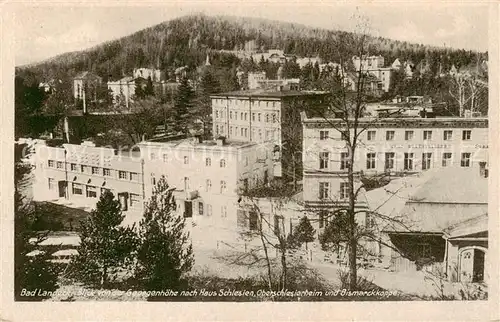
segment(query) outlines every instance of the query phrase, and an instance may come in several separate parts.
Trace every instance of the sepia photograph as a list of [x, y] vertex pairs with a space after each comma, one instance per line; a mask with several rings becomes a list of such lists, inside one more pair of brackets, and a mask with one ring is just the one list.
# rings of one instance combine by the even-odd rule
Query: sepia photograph
[[232, 3], [168, 3], [152, 5], [16, 5], [13, 31], [13, 142], [2, 149], [13, 149], [13, 190], [13, 248], [13, 302], [336, 302], [487, 301], [497, 274], [489, 249], [489, 192], [494, 164], [490, 163], [490, 61], [499, 59], [490, 53], [491, 5], [470, 3], [461, 5], [346, 3]]

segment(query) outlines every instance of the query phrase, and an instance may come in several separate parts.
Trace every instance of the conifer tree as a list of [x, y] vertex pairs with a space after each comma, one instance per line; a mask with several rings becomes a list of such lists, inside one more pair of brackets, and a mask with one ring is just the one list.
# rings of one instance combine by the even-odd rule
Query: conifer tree
[[306, 244], [306, 250], [307, 248], [307, 243], [312, 242], [313, 242], [315, 238], [314, 233], [315, 235], [315, 231], [311, 224], [309, 220], [306, 216], [305, 216], [300, 219], [299, 224], [299, 225], [295, 227], [294, 235], [295, 239], [301, 246], [302, 242]]
[[175, 130], [180, 131], [187, 132], [187, 126], [189, 121], [190, 113], [192, 109], [194, 97], [194, 92], [191, 87], [186, 76], [181, 81], [178, 87], [174, 102], [173, 121]]
[[150, 75], [147, 80], [145, 89], [144, 90], [144, 95], [147, 96], [154, 96], [154, 92], [153, 83]]
[[137, 238], [133, 227], [125, 227], [121, 226], [125, 216], [122, 214], [120, 202], [115, 198], [111, 192], [105, 191], [97, 202], [96, 209], [92, 211], [89, 217], [81, 223], [79, 234], [81, 241], [80, 245], [78, 249], [79, 254], [74, 261], [74, 266], [77, 279], [83, 282], [102, 287], [106, 287], [109, 281], [111, 282], [116, 273], [130, 268], [133, 261], [133, 255], [137, 245]]
[[185, 221], [184, 217], [176, 212], [176, 205], [172, 190], [167, 183], [164, 176], [157, 183], [155, 187], [151, 198], [147, 203], [145, 209], [144, 216], [139, 225], [139, 235], [141, 242], [138, 252], [138, 276], [146, 290], [181, 289], [183, 285], [183, 274], [191, 270], [194, 261], [192, 247], [188, 234], [185, 230]]

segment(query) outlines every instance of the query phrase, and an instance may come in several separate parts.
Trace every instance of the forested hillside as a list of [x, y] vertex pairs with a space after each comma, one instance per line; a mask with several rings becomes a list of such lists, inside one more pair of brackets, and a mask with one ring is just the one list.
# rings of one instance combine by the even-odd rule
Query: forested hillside
[[[114, 40], [84, 51], [63, 54], [43, 62], [18, 69], [18, 72], [31, 71], [40, 79], [49, 79], [63, 74], [70, 77], [81, 71], [88, 70], [94, 71], [106, 80], [119, 78], [131, 74], [133, 67], [152, 66], [171, 72], [175, 67], [186, 66], [194, 67], [203, 64], [208, 50], [238, 50], [251, 47], [256, 50], [283, 49], [285, 53], [311, 57], [318, 56], [327, 61], [335, 61], [352, 57], [348, 47], [340, 53], [336, 44], [350, 35], [346, 32], [316, 29], [301, 25], [253, 18], [241, 18], [220, 16], [214, 17], [199, 15], [192, 15], [175, 19], [137, 32], [129, 36]], [[440, 63], [443, 70], [448, 70], [453, 63], [457, 68], [475, 63], [479, 59], [487, 59], [486, 53], [479, 54], [471, 51], [446, 49], [392, 40], [378, 37], [369, 39], [369, 54], [383, 54], [387, 65], [395, 59], [409, 60], [416, 64], [425, 58], [433, 66]], [[219, 59], [214, 64], [223, 63], [234, 65], [225, 67], [234, 67], [238, 63], [237, 59]]]

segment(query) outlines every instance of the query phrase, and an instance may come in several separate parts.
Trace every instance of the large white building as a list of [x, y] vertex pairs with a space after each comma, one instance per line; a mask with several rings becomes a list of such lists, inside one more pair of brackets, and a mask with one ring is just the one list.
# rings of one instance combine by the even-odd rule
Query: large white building
[[[358, 178], [362, 175], [366, 177], [384, 173], [393, 176], [402, 176], [435, 168], [456, 166], [465, 167], [475, 166], [480, 162], [488, 160], [488, 120], [484, 118], [465, 119], [461, 118], [365, 118], [360, 121], [359, 129], [363, 129], [360, 135], [358, 144], [354, 157], [354, 170]], [[304, 145], [303, 157], [304, 202], [310, 206], [319, 206], [347, 200], [347, 150], [339, 132], [336, 128], [341, 129], [341, 119], [309, 118], [303, 114], [303, 147]]]
[[137, 222], [142, 216], [144, 202], [150, 198], [155, 184], [163, 175], [174, 190], [178, 212], [191, 221], [208, 229], [218, 229], [222, 234], [216, 238], [234, 238], [234, 234], [238, 232], [237, 218], [238, 200], [244, 191], [266, 183], [273, 179], [272, 143], [235, 142], [222, 140], [202, 142], [195, 138], [163, 142], [142, 142], [138, 144], [140, 152], [121, 154], [110, 148], [96, 147], [90, 142], [79, 145], [66, 144], [61, 147], [50, 147], [43, 144], [37, 145], [35, 155], [35, 183], [33, 187], [35, 201], [47, 201], [88, 210], [93, 209], [104, 190], [110, 190], [121, 202], [127, 223]]
[[150, 78], [154, 82], [159, 82], [163, 80], [165, 80], [165, 75], [159, 69], [147, 68], [134, 68], [133, 73], [133, 78], [142, 78], [146, 79]]

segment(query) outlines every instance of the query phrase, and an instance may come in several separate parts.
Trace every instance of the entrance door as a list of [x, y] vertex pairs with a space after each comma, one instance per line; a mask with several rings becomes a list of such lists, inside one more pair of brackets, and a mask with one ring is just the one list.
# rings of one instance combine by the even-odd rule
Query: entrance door
[[461, 253], [460, 262], [460, 281], [463, 282], [471, 282], [472, 280], [473, 274], [474, 258], [474, 254], [475, 250], [473, 249], [468, 249], [470, 250], [466, 250]]
[[484, 252], [478, 249], [474, 249], [473, 268], [473, 274], [472, 281], [475, 282], [483, 282], [484, 280], [484, 272], [485, 254]]
[[59, 197], [65, 197], [66, 195], [66, 188], [67, 184], [66, 181], [59, 181], [58, 184]]

